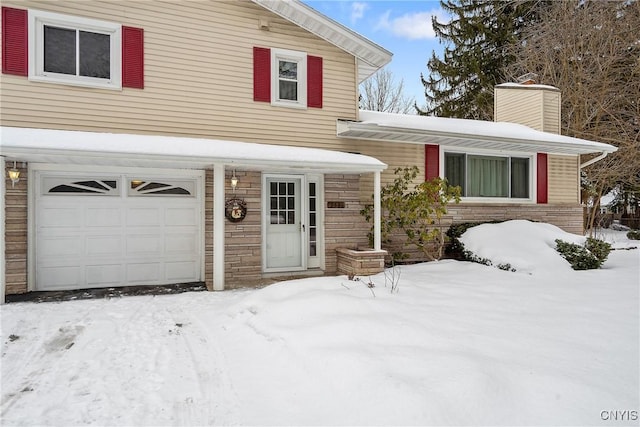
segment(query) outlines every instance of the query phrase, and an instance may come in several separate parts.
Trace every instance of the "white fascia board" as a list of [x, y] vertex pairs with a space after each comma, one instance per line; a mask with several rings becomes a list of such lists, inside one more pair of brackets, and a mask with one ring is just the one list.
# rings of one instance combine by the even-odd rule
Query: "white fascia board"
[[293, 23], [332, 44], [357, 58], [359, 65], [358, 79], [359, 83], [390, 62], [393, 54], [379, 45], [356, 32], [326, 16], [298, 0], [251, 0], [255, 3]]
[[26, 161], [54, 163], [71, 163], [138, 167], [207, 168], [216, 162], [240, 168], [262, 170], [312, 170], [320, 173], [339, 172], [365, 173], [385, 170], [387, 165], [372, 157], [356, 154], [312, 148], [273, 145], [233, 141], [180, 137], [145, 135], [101, 133], [92, 132], [2, 127], [0, 137], [0, 151], [2, 155]]
[[513, 123], [497, 122], [384, 113], [368, 111], [360, 111], [361, 122], [338, 120], [337, 128], [339, 137], [374, 140], [382, 140], [390, 142], [425, 144], [429, 143], [474, 148], [499, 149], [525, 151], [541, 151], [562, 154], [585, 154], [617, 151], [617, 147], [608, 144], [538, 131], [523, 125]]

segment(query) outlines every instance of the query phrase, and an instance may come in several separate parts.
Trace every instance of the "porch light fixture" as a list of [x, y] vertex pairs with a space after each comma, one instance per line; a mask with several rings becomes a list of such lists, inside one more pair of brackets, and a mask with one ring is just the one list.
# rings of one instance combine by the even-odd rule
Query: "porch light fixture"
[[19, 182], [20, 172], [17, 168], [16, 166], [16, 162], [14, 159], [14, 163], [13, 168], [8, 171], [8, 175], [12, 183], [12, 188], [14, 188], [15, 184]]
[[238, 178], [237, 178], [235, 173], [235, 169], [234, 168], [233, 175], [231, 178], [230, 183], [233, 190], [234, 193], [238, 184]]

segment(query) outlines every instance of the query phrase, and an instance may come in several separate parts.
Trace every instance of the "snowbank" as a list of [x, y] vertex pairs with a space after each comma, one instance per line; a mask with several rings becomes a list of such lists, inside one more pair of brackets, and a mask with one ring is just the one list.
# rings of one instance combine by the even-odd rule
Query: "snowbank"
[[[340, 276], [282, 282], [262, 289], [47, 303], [14, 303], [1, 306], [1, 386], [0, 425], [102, 426], [239, 425], [627, 425], [633, 422], [602, 421], [614, 411], [637, 411], [640, 399], [639, 344], [640, 337], [639, 250], [612, 251], [605, 269], [544, 276], [507, 272], [478, 264], [448, 260], [401, 267], [399, 293], [390, 293], [383, 274], [371, 277], [374, 287]], [[499, 225], [486, 235], [482, 226], [465, 238], [472, 246], [479, 242], [509, 263], [521, 258], [537, 273], [536, 260], [551, 272], [566, 271], [547, 260], [550, 242], [558, 236], [569, 237], [548, 226], [515, 222]], [[518, 250], [518, 257], [501, 254]]]
[[559, 239], [567, 242], [584, 245], [586, 237], [568, 233], [553, 225], [544, 223], [536, 223], [524, 220], [513, 220], [495, 224], [483, 224], [470, 228], [461, 236], [460, 241], [465, 245], [465, 249], [473, 252], [476, 256], [491, 260], [494, 265], [509, 264], [519, 272], [542, 274], [555, 274], [572, 271], [570, 264], [555, 250], [556, 245], [555, 240]]

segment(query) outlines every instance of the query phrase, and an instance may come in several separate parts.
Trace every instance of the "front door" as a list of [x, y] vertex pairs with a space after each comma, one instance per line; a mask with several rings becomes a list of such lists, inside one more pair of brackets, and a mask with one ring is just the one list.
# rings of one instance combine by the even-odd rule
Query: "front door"
[[287, 175], [271, 175], [265, 177], [265, 193], [266, 197], [265, 222], [266, 237], [265, 242], [265, 271], [291, 271], [306, 269], [306, 260], [304, 238], [306, 234], [303, 220], [304, 180], [303, 176]]

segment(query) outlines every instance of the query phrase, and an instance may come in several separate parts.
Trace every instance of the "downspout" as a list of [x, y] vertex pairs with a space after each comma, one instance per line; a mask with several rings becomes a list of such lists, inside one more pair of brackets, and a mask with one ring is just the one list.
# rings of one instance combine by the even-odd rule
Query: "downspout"
[[592, 159], [591, 159], [580, 165], [580, 169], [582, 169], [603, 159], [610, 153], [603, 151], [600, 155]]

